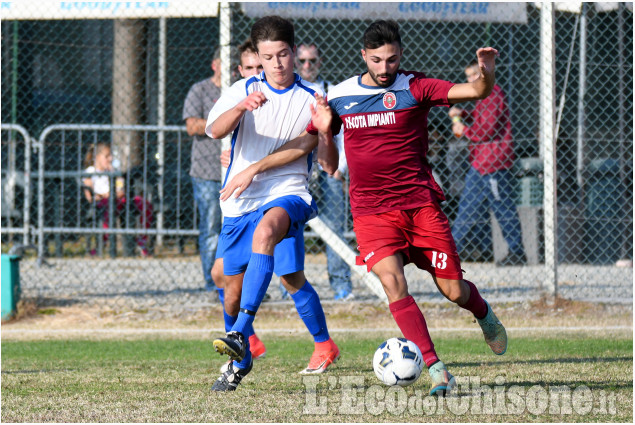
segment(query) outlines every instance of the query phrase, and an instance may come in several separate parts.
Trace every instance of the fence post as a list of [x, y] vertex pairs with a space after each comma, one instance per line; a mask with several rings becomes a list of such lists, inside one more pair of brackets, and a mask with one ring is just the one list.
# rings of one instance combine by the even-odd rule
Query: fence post
[[556, 157], [554, 128], [555, 108], [555, 64], [554, 15], [553, 3], [542, 3], [540, 21], [541, 25], [540, 52], [540, 135], [541, 148], [540, 152], [544, 166], [544, 196], [543, 201], [544, 221], [545, 259], [545, 287], [549, 289], [553, 296], [557, 295], [556, 229], [557, 222], [555, 216], [557, 203], [556, 184]]
[[[166, 18], [162, 16], [159, 20], [159, 35], [158, 58], [158, 126], [162, 127], [165, 126], [166, 81], [167, 24]], [[164, 177], [165, 155], [165, 135], [163, 131], [159, 131], [158, 136], [158, 174], [159, 180], [158, 191], [158, 195], [160, 206], [157, 212], [157, 230], [163, 230], [164, 222], [164, 211], [163, 207], [164, 197]], [[163, 236], [160, 232], [156, 238], [156, 246], [160, 248], [163, 244]]]
[[30, 135], [27, 135], [25, 142], [26, 144], [25, 149], [25, 185], [24, 194], [25, 198], [24, 201], [24, 234], [23, 241], [24, 245], [28, 245], [30, 242], [30, 218], [31, 196], [31, 158], [32, 140]]
[[38, 258], [43, 260], [44, 256], [44, 178], [45, 156], [45, 146], [44, 144], [46, 136], [48, 132], [46, 128], [40, 136], [38, 147], [38, 199], [37, 203], [38, 207], [38, 227], [37, 231], [38, 235]]
[[586, 89], [586, 71], [587, 17], [587, 5], [583, 2], [581, 6], [580, 15], [580, 30], [579, 39], [580, 49], [579, 53], [580, 59], [578, 85], [578, 117], [577, 152], [577, 164], [576, 177], [580, 189], [584, 192], [584, 182], [583, 171], [585, 158], [584, 157], [585, 120], [585, 108], [584, 101]]
[[[231, 86], [231, 10], [229, 2], [220, 2], [219, 21], [219, 41], [221, 48], [221, 91], [223, 91]], [[231, 134], [221, 140], [221, 150], [226, 150], [231, 148]], [[227, 170], [223, 167], [221, 171], [221, 184], [224, 184], [223, 180]]]

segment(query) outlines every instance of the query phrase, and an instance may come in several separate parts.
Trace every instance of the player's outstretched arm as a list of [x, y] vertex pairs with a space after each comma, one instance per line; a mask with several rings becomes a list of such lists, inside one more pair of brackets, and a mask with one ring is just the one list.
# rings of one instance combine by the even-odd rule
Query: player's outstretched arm
[[331, 127], [332, 119], [332, 112], [326, 100], [316, 92], [315, 97], [317, 101], [316, 106], [310, 105], [313, 126], [318, 130], [318, 162], [329, 175], [333, 175], [337, 171], [339, 163], [339, 152], [333, 138]]
[[264, 104], [267, 100], [265, 96], [262, 92], [253, 92], [234, 107], [221, 114], [211, 125], [211, 137], [215, 139], [222, 139], [234, 130], [243, 116], [245, 112], [255, 110]]
[[463, 83], [454, 85], [448, 92], [448, 101], [453, 104], [458, 103], [486, 98], [491, 92], [495, 83], [495, 58], [500, 55], [497, 50], [491, 47], [479, 48], [476, 53], [480, 71], [480, 77], [471, 83]]
[[317, 136], [309, 134], [305, 131], [299, 136], [286, 143], [271, 154], [246, 168], [231, 179], [220, 192], [220, 199], [223, 201], [229, 198], [232, 194], [236, 198], [240, 196], [244, 190], [248, 188], [256, 175], [271, 169], [285, 165], [309, 154], [316, 146], [318, 142]]
[[330, 131], [328, 133], [318, 132], [318, 162], [326, 173], [332, 176], [337, 172], [339, 163], [339, 152]]

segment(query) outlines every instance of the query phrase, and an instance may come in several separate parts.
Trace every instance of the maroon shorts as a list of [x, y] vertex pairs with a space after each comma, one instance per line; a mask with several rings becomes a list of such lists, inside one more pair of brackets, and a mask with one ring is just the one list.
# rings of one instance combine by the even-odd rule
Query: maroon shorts
[[357, 265], [366, 264], [369, 272], [377, 262], [398, 252], [402, 253], [406, 264], [412, 262], [420, 268], [428, 271], [431, 275], [447, 279], [462, 279], [462, 271], [460, 265], [460, 261], [452, 234], [448, 219], [436, 202], [416, 208], [402, 211], [399, 210], [354, 218], [354, 230], [357, 238], [359, 255], [357, 259]]

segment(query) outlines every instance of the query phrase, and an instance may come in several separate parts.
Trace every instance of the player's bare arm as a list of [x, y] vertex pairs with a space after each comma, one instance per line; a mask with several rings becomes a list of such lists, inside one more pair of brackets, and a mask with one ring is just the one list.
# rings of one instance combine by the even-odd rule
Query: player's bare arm
[[310, 106], [313, 124], [318, 130], [318, 162], [329, 175], [333, 175], [337, 170], [339, 163], [339, 153], [336, 145], [333, 139], [331, 128], [332, 116], [332, 112], [326, 100], [316, 92], [315, 97], [318, 103], [314, 106]]
[[189, 136], [199, 135], [200, 136], [204, 136], [205, 134], [206, 119], [197, 117], [190, 117], [186, 119], [186, 131]]
[[450, 89], [448, 93], [448, 101], [451, 103], [458, 103], [486, 98], [491, 92], [495, 83], [495, 58], [500, 55], [497, 50], [491, 47], [479, 48], [476, 53], [480, 71], [480, 76], [473, 82], [457, 84]]
[[267, 100], [265, 96], [262, 92], [253, 92], [234, 107], [220, 115], [212, 124], [211, 129], [212, 138], [217, 139], [222, 139], [234, 130], [243, 116], [245, 112], [255, 110], [264, 104]]
[[285, 165], [309, 154], [317, 145], [318, 141], [318, 137], [310, 134], [305, 131], [299, 136], [286, 143], [270, 154], [266, 157], [246, 168], [231, 179], [220, 192], [220, 199], [223, 201], [233, 195], [237, 199], [250, 185], [256, 175], [271, 169]]

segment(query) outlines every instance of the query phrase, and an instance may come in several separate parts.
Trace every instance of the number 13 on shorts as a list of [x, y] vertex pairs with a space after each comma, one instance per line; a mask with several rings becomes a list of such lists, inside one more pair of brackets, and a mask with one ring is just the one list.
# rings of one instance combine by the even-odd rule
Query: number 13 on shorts
[[432, 255], [431, 262], [433, 268], [439, 269], [441, 270], [446, 269], [448, 256], [447, 254], [442, 252], [432, 251]]

